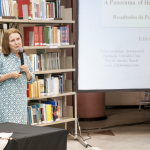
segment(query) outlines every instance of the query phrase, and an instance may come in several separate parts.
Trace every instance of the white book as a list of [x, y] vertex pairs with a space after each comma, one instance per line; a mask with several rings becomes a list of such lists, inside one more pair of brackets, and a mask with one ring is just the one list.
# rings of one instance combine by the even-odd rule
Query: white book
[[44, 18], [42, 19], [46, 20], [46, 0], [42, 0], [44, 1]]
[[55, 95], [59, 94], [59, 81], [58, 77], [54, 77], [54, 93]]
[[40, 81], [41, 87], [41, 94], [39, 95], [43, 96], [47, 94], [45, 92], [44, 89], [44, 79], [38, 79], [39, 83]]
[[57, 54], [57, 68], [60, 69], [60, 56], [58, 51]]
[[34, 46], [34, 31], [29, 31], [29, 46]]
[[57, 29], [57, 34], [58, 44], [56, 45], [60, 45], [60, 29]]
[[2, 0], [2, 4], [3, 10], [2, 8], [3, 12], [3, 16], [7, 16], [6, 7], [6, 6], [5, 2], [6, 4], [5, 0]]
[[5, 0], [6, 10], [7, 16], [10, 16], [9, 9], [9, 5], [8, 0]]
[[44, 77], [47, 84], [46, 87], [47, 95], [51, 95], [51, 74], [45, 74]]
[[45, 69], [45, 63], [44, 58], [44, 54], [40, 54], [41, 58], [41, 66], [43, 72]]
[[28, 5], [22, 5], [23, 17], [24, 20], [28, 20]]

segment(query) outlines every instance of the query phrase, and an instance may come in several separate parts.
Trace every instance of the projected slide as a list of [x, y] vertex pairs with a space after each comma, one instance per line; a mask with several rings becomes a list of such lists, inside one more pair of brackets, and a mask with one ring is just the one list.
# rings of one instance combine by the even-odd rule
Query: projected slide
[[78, 36], [78, 90], [139, 90], [150, 89], [150, 0], [79, 0], [78, 29], [79, 29]]

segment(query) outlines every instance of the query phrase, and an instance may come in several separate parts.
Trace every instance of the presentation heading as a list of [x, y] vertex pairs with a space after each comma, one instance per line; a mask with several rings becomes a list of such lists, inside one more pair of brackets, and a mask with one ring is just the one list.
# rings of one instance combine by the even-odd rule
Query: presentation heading
[[150, 1], [148, 0], [138, 0], [140, 1], [136, 0], [134, 1], [128, 0], [124, 1], [126, 0], [119, 0], [121, 1], [115, 0], [105, 0], [104, 5], [150, 5]]
[[131, 27], [150, 27], [150, 0], [129, 0], [102, 0], [101, 7], [101, 27], [123, 27], [121, 28], [128, 27], [126, 28]]

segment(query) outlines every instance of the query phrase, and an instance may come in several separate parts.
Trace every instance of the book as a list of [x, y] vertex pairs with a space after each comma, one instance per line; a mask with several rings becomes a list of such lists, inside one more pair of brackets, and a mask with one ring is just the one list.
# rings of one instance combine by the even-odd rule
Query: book
[[44, 103], [40, 103], [41, 113], [42, 111], [41, 115], [42, 113], [42, 123], [46, 123], [46, 108]]
[[[44, 58], [43, 60], [44, 62], [44, 68], [42, 69], [47, 70], [47, 55], [46, 57], [47, 53], [45, 49], [38, 49], [36, 50], [38, 55], [43, 54]], [[45, 36], [45, 35], [44, 34], [44, 36]], [[41, 60], [42, 60], [42, 59], [41, 58]]]
[[33, 125], [39, 124], [38, 123], [37, 113], [37, 109], [36, 105], [28, 105], [32, 107], [32, 111], [33, 119]]
[[38, 79], [39, 82], [41, 86], [39, 87], [41, 87], [40, 92], [41, 90], [41, 96], [44, 96], [45, 95], [44, 86], [44, 79]]
[[18, 16], [22, 18], [23, 16], [23, 7], [21, 6], [26, 5], [27, 5], [28, 11], [28, 19], [31, 19], [31, 15], [30, 4], [30, 0], [17, 0], [18, 6]]
[[51, 74], [45, 74], [44, 77], [44, 88], [46, 92], [47, 95], [51, 95]]
[[27, 109], [29, 109], [29, 123], [31, 120], [31, 125], [33, 125], [34, 124], [33, 115], [32, 107], [31, 106], [27, 106]]
[[25, 40], [24, 41], [24, 46], [35, 46], [39, 45], [38, 34], [38, 27], [34, 27], [36, 26], [32, 27], [25, 27], [23, 28], [24, 32], [24, 39], [27, 39]]
[[51, 104], [45, 104], [46, 110], [47, 119], [46, 117], [47, 121], [47, 123], [54, 121], [52, 119], [52, 115], [51, 111], [52, 113], [51, 108]]

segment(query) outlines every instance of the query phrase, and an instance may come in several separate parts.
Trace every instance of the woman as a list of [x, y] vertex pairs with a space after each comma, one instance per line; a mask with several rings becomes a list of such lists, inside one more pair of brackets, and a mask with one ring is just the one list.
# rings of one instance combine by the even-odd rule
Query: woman
[[[25, 64], [21, 66], [20, 55], [19, 57], [18, 51], [18, 47], [22, 47], [23, 39], [21, 33], [16, 29], [12, 28], [7, 30], [4, 34], [2, 41], [2, 52], [0, 52], [0, 123], [9, 122], [23, 124], [27, 124], [27, 98], [26, 93], [27, 87], [27, 83], [31, 84], [35, 81], [35, 77], [30, 61], [27, 56], [23, 52], [24, 63]], [[20, 72], [24, 72], [21, 75]]]

